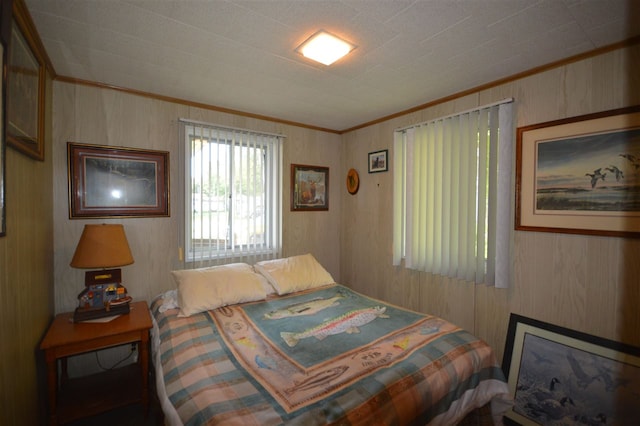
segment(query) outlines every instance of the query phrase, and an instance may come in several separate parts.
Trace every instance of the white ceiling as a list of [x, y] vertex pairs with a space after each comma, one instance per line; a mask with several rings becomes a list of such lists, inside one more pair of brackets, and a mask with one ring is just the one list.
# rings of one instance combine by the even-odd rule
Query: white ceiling
[[[494, 81], [629, 38], [640, 33], [640, 8], [633, 5], [633, 0], [195, 0], [25, 0], [57, 75], [87, 80], [338, 131], [344, 130]], [[329, 67], [317, 65], [296, 54], [294, 48], [320, 28], [334, 33], [359, 46], [352, 54]]]

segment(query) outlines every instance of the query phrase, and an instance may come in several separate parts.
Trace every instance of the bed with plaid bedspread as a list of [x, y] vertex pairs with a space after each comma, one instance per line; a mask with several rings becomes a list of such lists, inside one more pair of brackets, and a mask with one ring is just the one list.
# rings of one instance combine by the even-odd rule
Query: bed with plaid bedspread
[[164, 294], [155, 299], [150, 307], [154, 320], [153, 351], [158, 393], [167, 423], [174, 425], [271, 425], [288, 424], [311, 425], [364, 425], [455, 424], [472, 410], [493, 401], [495, 421], [500, 422], [502, 409], [509, 406], [508, 387], [491, 348], [483, 341], [464, 330], [440, 318], [407, 310], [360, 294], [338, 284], [260, 301], [229, 306], [187, 317], [178, 317], [178, 309], [167, 309]]

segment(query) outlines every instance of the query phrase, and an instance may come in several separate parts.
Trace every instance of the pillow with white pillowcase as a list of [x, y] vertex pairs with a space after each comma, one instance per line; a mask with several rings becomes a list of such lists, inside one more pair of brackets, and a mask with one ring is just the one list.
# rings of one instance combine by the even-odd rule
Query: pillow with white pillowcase
[[259, 273], [263, 275], [275, 289], [278, 294], [281, 295], [335, 283], [334, 279], [328, 271], [316, 260], [312, 254], [307, 254], [285, 258], [258, 262], [254, 265], [254, 269]]
[[253, 267], [245, 263], [235, 263], [224, 265], [195, 269], [177, 270], [170, 272], [177, 286], [178, 302], [180, 311], [178, 316], [186, 317], [201, 312], [216, 309], [223, 306], [266, 299], [270, 285], [264, 277], [254, 271]]

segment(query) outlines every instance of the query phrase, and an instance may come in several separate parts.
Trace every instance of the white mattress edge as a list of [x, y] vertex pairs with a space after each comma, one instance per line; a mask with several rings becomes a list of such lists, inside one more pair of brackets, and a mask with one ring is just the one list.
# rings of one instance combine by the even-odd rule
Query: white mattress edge
[[161, 366], [160, 351], [159, 352], [160, 345], [159, 328], [157, 323], [155, 317], [151, 314], [153, 326], [151, 332], [151, 343], [152, 361], [154, 366], [156, 381], [156, 391], [164, 416], [164, 424], [171, 426], [184, 426], [174, 406], [171, 403], [167, 395], [163, 374]]
[[491, 409], [492, 419], [495, 426], [503, 425], [503, 415], [510, 409], [513, 404], [512, 399], [508, 393], [508, 388], [505, 382], [494, 379], [489, 379], [479, 383], [477, 387], [468, 390], [458, 399], [452, 402], [449, 408], [446, 412], [440, 414], [429, 422], [429, 426], [444, 426], [458, 423], [460, 421], [473, 410], [481, 407], [490, 402], [491, 402]]

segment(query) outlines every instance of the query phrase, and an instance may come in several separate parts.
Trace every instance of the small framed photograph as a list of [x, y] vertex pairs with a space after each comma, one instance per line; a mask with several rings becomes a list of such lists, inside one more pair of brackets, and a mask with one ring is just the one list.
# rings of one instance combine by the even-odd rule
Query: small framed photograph
[[636, 106], [521, 127], [517, 131], [516, 162], [516, 229], [525, 231], [552, 232], [630, 237], [640, 237], [640, 132], [640, 106]]
[[640, 405], [637, 400], [640, 393], [640, 348], [605, 339], [511, 313], [502, 367], [507, 378], [510, 391], [515, 403], [503, 420], [509, 425], [586, 424], [625, 424], [630, 419], [640, 419]]
[[325, 167], [305, 165], [291, 164], [291, 211], [320, 211], [329, 209], [329, 168]]
[[165, 151], [144, 150], [120, 147], [79, 144], [68, 142], [69, 212], [69, 219], [119, 217], [136, 217], [169, 216], [169, 153]]
[[368, 173], [372, 173], [383, 172], [388, 171], [388, 150], [383, 150], [379, 151], [368, 153]]

